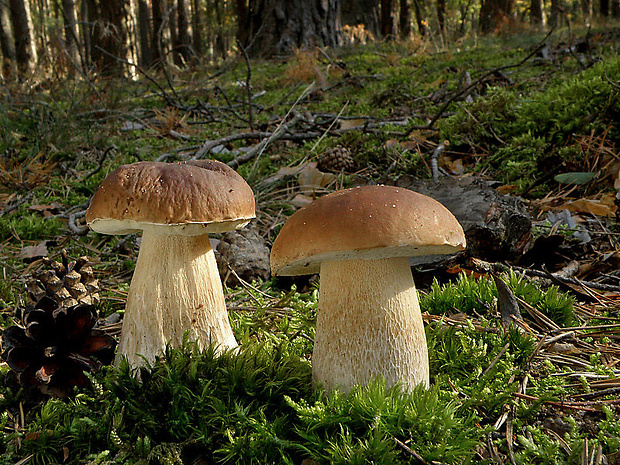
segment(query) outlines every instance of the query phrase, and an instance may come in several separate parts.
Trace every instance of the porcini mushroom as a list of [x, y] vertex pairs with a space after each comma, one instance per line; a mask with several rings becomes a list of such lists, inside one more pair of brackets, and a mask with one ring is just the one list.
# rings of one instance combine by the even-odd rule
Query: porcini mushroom
[[106, 234], [125, 234], [142, 231], [140, 251], [129, 290], [116, 361], [125, 356], [132, 367], [141, 366], [144, 359], [151, 363], [169, 342], [173, 348], [180, 346], [185, 333], [202, 348], [212, 342], [223, 349], [236, 347], [237, 343], [230, 325], [215, 257], [207, 233], [221, 232], [241, 228], [255, 217], [255, 202], [252, 190], [240, 175], [222, 162], [207, 160], [199, 160], [178, 163], [140, 162], [122, 166], [108, 175], [95, 194], [86, 213], [86, 221], [92, 230]]
[[366, 384], [375, 377], [382, 376], [389, 387], [400, 382], [407, 391], [418, 384], [429, 385], [429, 366], [425, 332], [408, 257], [455, 253], [465, 248], [465, 238], [462, 228], [453, 215], [442, 205], [431, 198], [406, 189], [384, 186], [366, 186], [335, 192], [320, 198], [293, 214], [284, 225], [274, 242], [271, 254], [272, 274], [290, 276], [320, 273], [319, 306], [312, 362], [313, 380], [328, 390], [337, 389], [347, 392], [356, 384]]

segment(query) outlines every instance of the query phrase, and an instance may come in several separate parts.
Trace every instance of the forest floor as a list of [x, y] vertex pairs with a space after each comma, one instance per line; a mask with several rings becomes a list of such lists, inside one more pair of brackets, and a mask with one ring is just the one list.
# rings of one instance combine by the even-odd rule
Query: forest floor
[[[225, 290], [232, 326], [243, 350], [216, 357], [212, 349], [200, 354], [192, 345], [169, 352], [137, 378], [125, 367], [105, 366], [88, 375], [88, 382], [58, 399], [38, 380], [34, 388], [20, 388], [7, 362], [0, 365], [0, 464], [53, 463], [386, 463], [570, 463], [589, 464], [620, 463], [620, 367], [620, 256], [618, 215], [620, 123], [620, 29], [611, 27], [574, 32], [489, 38], [442, 48], [431, 41], [362, 45], [336, 50], [318, 49], [268, 61], [247, 61], [241, 53], [218, 65], [154, 71], [132, 69], [136, 79], [67, 80], [58, 73], [27, 83], [5, 83], [0, 93], [0, 262], [0, 324], [11, 328], [43, 288], [52, 298], [76, 290], [65, 276], [77, 269], [99, 316], [98, 329], [116, 338], [138, 249], [139, 236], [114, 237], [90, 233], [83, 219], [92, 195], [106, 175], [121, 164], [143, 160], [176, 161], [211, 157], [231, 165], [252, 185], [258, 205], [254, 227], [262, 244], [269, 246], [288, 217], [320, 195], [356, 185], [379, 184], [407, 186], [476, 185], [490, 202], [481, 218], [466, 217], [471, 248], [453, 260], [414, 267], [429, 344], [432, 388], [406, 394], [377, 382], [348, 394], [326, 394], [311, 388], [311, 360], [317, 305], [317, 279], [286, 280], [249, 276]], [[520, 219], [518, 236], [502, 212], [509, 203]]]

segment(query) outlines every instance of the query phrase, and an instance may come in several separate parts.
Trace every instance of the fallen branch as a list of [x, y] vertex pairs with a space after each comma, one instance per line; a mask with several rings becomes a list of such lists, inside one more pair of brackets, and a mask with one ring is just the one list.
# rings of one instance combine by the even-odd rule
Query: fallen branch
[[477, 271], [486, 273], [499, 272], [499, 273], [512, 271], [530, 276], [549, 279], [551, 277], [563, 283], [594, 289], [613, 292], [620, 292], [620, 286], [598, 283], [589, 281], [585, 281], [575, 278], [565, 277], [557, 273], [551, 273], [522, 267], [506, 265], [498, 263], [491, 263], [475, 258], [471, 258], [469, 264], [473, 268]]

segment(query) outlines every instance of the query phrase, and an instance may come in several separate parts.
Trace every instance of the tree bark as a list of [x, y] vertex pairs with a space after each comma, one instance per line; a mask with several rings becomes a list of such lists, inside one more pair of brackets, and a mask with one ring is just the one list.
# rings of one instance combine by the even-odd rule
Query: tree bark
[[10, 0], [9, 2], [11, 13], [12, 24], [16, 45], [15, 45], [17, 65], [21, 73], [27, 73], [33, 70], [36, 62], [36, 52], [34, 44], [33, 29], [30, 11], [30, 6], [28, 0]]
[[394, 38], [395, 34], [394, 21], [394, 0], [381, 0], [380, 24], [380, 28], [381, 34], [384, 38]]
[[446, 6], [446, 0], [437, 0], [437, 19], [438, 23], [439, 31], [443, 38], [445, 32], [445, 28]]
[[241, 42], [252, 56], [268, 56], [288, 54], [297, 49], [311, 48], [317, 46], [338, 46], [341, 42], [340, 11], [340, 0], [258, 0], [247, 4], [247, 11], [246, 24], [239, 24], [240, 38], [246, 38]]
[[498, 30], [512, 19], [513, 0], [483, 0], [480, 11], [480, 31], [483, 33], [490, 33]]
[[530, 23], [535, 26], [543, 24], [543, 7], [542, 0], [530, 0]]
[[151, 4], [152, 10], [152, 28], [151, 41], [152, 39], [151, 49], [153, 52], [154, 62], [161, 65], [164, 58], [163, 50], [164, 38], [163, 21], [165, 0], [152, 0]]
[[412, 31], [411, 22], [411, 12], [408, 0], [400, 0], [399, 23], [399, 31], [400, 37], [406, 39], [410, 36]]
[[203, 25], [202, 12], [199, 0], [192, 0], [192, 43], [194, 52], [197, 57], [202, 58], [204, 54], [202, 31]]
[[375, 37], [379, 37], [380, 31], [379, 19], [380, 17], [380, 2], [376, 0], [341, 0], [341, 21], [343, 25], [354, 26], [361, 25]]
[[422, 12], [424, 8], [423, 0], [413, 0], [414, 10], [416, 23], [418, 28], [418, 31], [421, 36], [425, 36], [427, 31], [427, 26], [425, 22], [425, 18]]
[[138, 62], [141, 67], [146, 68], [150, 68], [153, 64], [154, 51], [152, 47], [153, 41], [152, 36], [153, 32], [151, 28], [151, 13], [148, 2], [147, 0], [137, 0], [137, 18], [136, 31], [138, 35], [137, 39], [138, 49]]
[[550, 10], [549, 17], [549, 25], [552, 29], [560, 24], [560, 19], [562, 6], [561, 5], [561, 0], [551, 0]]
[[188, 17], [189, 17], [187, 1], [185, 0], [177, 0], [177, 28], [178, 52], [183, 61], [184, 64], [188, 64], [194, 54], [192, 51], [192, 46], [189, 22]]
[[127, 0], [99, 0], [95, 13], [98, 21], [94, 22], [97, 26], [94, 28], [92, 56], [99, 72], [105, 75], [112, 76], [119, 76], [123, 75], [125, 65], [121, 62], [127, 57], [127, 32], [125, 23], [127, 10]]
[[17, 76], [15, 38], [12, 27], [8, 2], [0, 0], [0, 47], [4, 58], [2, 64], [2, 77], [8, 80]]
[[[77, 24], [75, 4], [74, 0], [62, 0], [62, 9], [63, 21], [65, 25], [65, 41], [68, 55], [72, 62], [72, 66], [79, 68], [81, 63], [79, 49], [78, 33]], [[72, 75], [73, 70], [69, 69]]]

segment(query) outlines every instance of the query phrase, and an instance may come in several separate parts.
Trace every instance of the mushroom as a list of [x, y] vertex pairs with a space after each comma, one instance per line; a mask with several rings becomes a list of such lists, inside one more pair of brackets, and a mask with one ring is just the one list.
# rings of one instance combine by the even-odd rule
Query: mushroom
[[366, 384], [375, 377], [382, 376], [388, 386], [399, 383], [408, 391], [418, 384], [429, 385], [429, 363], [424, 327], [409, 260], [413, 256], [457, 253], [465, 248], [465, 238], [461, 225], [443, 205], [431, 198], [406, 189], [384, 186], [365, 186], [335, 192], [320, 198], [293, 214], [284, 225], [273, 243], [271, 255], [271, 268], [274, 275], [291, 276], [320, 273], [319, 306], [312, 362], [313, 380], [328, 390], [338, 389], [347, 392], [355, 385]]
[[199, 160], [178, 163], [140, 162], [122, 166], [108, 175], [95, 194], [86, 213], [86, 220], [91, 229], [102, 234], [126, 234], [142, 231], [140, 251], [129, 290], [116, 360], [126, 357], [131, 366], [137, 367], [161, 354], [169, 342], [172, 347], [181, 346], [185, 334], [201, 348], [211, 343], [218, 344], [218, 350], [237, 346], [228, 317], [220, 277], [208, 234], [243, 228], [255, 215], [255, 202], [252, 190], [240, 175], [231, 168], [219, 161]]

